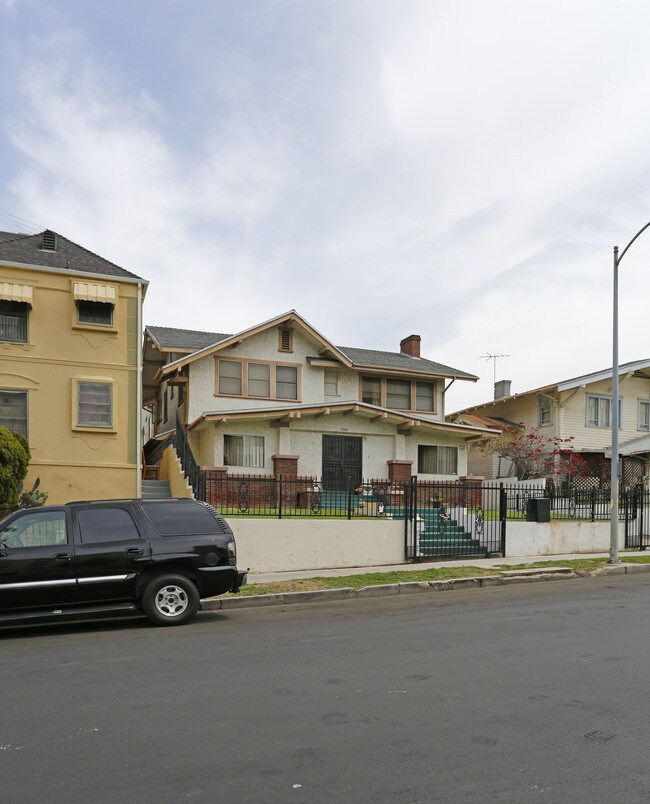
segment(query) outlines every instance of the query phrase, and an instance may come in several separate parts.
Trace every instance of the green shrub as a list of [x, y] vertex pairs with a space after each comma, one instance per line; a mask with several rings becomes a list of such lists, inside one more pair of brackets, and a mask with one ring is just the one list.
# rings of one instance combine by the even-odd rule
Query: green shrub
[[0, 508], [12, 508], [18, 505], [23, 482], [26, 475], [30, 457], [30, 453], [27, 441], [22, 435], [8, 430], [0, 425]]

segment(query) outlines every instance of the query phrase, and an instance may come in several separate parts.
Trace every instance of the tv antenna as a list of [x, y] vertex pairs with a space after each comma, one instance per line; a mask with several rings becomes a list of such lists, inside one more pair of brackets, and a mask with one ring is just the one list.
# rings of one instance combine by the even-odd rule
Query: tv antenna
[[478, 357], [481, 359], [485, 359], [488, 361], [493, 361], [493, 382], [496, 383], [497, 361], [500, 359], [507, 358], [510, 356], [507, 354], [495, 354], [487, 353]]

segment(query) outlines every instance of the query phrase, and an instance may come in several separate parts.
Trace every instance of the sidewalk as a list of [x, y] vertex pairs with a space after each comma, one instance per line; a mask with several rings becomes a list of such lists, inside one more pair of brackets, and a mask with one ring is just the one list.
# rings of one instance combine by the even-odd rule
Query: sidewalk
[[[468, 566], [486, 568], [507, 565], [530, 564], [542, 561], [566, 561], [578, 559], [608, 557], [608, 553], [590, 553], [500, 558], [470, 559], [465, 560], [461, 559], [432, 562], [424, 562], [390, 565], [292, 571], [269, 573], [260, 573], [248, 572], [248, 584], [279, 582], [298, 579], [322, 577], [338, 577], [398, 571], [413, 571], [458, 566]], [[621, 561], [625, 561], [625, 553], [620, 553]], [[631, 555], [638, 555], [638, 551], [633, 551]]]

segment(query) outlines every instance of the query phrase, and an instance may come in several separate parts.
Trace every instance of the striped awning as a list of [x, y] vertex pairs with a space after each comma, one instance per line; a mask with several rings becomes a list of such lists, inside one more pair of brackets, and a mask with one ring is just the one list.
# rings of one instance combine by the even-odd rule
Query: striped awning
[[14, 283], [0, 282], [0, 300], [26, 303], [32, 306], [32, 301], [33, 287], [30, 285], [26, 285]]
[[80, 283], [74, 283], [73, 294], [75, 300], [89, 301], [106, 303], [116, 305], [116, 291], [115, 287], [108, 285], [92, 283]]

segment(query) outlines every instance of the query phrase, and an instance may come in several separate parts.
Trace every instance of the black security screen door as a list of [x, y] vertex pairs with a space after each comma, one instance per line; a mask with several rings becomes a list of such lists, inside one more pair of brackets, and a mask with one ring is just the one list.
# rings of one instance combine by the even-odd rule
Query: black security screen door
[[323, 487], [327, 489], [336, 489], [343, 490], [349, 488], [353, 489], [360, 485], [362, 480], [362, 437], [323, 435], [323, 469], [322, 473]]

